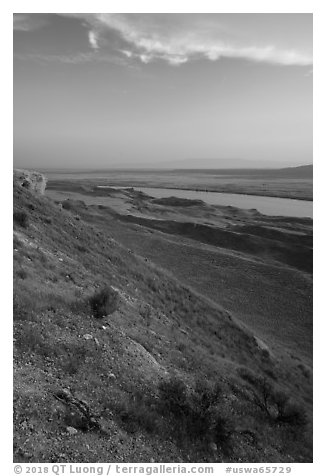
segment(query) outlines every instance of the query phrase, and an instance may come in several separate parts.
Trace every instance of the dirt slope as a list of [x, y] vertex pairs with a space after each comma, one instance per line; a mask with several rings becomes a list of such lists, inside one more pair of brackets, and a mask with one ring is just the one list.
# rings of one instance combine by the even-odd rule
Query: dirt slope
[[[94, 213], [94, 224], [85, 223], [82, 218], [83, 203], [68, 211], [49, 199], [21, 186], [21, 182], [14, 180], [14, 427], [14, 460], [30, 462], [171, 461], [236, 461], [311, 461], [310, 424], [311, 403], [309, 370], [295, 363], [286, 365], [273, 355], [252, 335], [235, 321], [230, 313], [176, 280], [173, 276], [121, 245], [108, 234]], [[103, 317], [96, 317], [99, 304], [98, 292], [106, 289]]]

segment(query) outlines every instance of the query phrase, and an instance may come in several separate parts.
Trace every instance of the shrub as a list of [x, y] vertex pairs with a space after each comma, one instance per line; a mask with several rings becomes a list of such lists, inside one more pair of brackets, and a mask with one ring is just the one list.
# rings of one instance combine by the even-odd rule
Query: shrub
[[192, 399], [196, 407], [202, 410], [206, 410], [211, 407], [217, 405], [222, 395], [222, 390], [218, 383], [212, 386], [210, 386], [206, 381], [198, 380], [195, 385], [195, 390], [193, 394]]
[[15, 249], [19, 249], [21, 247], [21, 243], [19, 239], [18, 240], [17, 236], [14, 235], [13, 238], [13, 248]]
[[250, 383], [254, 388], [251, 390], [252, 402], [262, 410], [272, 421], [280, 423], [285, 423], [296, 426], [304, 425], [307, 421], [305, 411], [298, 405], [292, 402], [288, 394], [275, 388], [266, 378], [248, 373], [241, 376]]
[[95, 293], [94, 295], [89, 298], [89, 303], [94, 317], [98, 318], [102, 318], [113, 313], [118, 309], [119, 297], [118, 293], [113, 289], [109, 285], [108, 287], [103, 288]]
[[230, 425], [227, 421], [220, 413], [218, 406], [222, 394], [221, 389], [217, 384], [212, 386], [202, 381], [198, 381], [192, 391], [187, 391], [187, 388], [181, 380], [173, 378], [171, 380], [163, 382], [159, 386], [160, 406], [161, 410], [166, 416], [170, 415], [171, 419], [174, 423], [174, 432], [182, 441], [189, 440], [193, 442], [201, 441], [205, 443], [213, 442], [226, 454], [230, 452], [230, 438], [232, 433]]
[[16, 273], [19, 278], [23, 280], [27, 278], [28, 274], [26, 270], [22, 268], [18, 270], [17, 273]]
[[277, 409], [276, 421], [282, 423], [286, 423], [292, 426], [302, 426], [307, 423], [307, 419], [305, 411], [297, 404], [291, 401], [289, 396], [282, 392], [275, 392], [273, 396], [274, 403]]
[[137, 391], [130, 395], [109, 402], [104, 406], [111, 409], [127, 432], [134, 433], [143, 430], [150, 434], [156, 433], [170, 440], [172, 436], [177, 445], [188, 452], [191, 445], [197, 451], [207, 453], [213, 443], [226, 455], [231, 452], [231, 438], [232, 432], [230, 424], [217, 406], [221, 396], [221, 391], [219, 385], [210, 385], [199, 381], [193, 389], [189, 389], [181, 379], [173, 377], [169, 380], [163, 381], [158, 385], [158, 393], [154, 395], [141, 391]]
[[222, 392], [221, 388], [218, 384], [212, 385], [202, 381], [198, 381], [193, 392], [189, 395], [189, 403], [191, 410], [189, 413], [189, 420], [187, 425], [188, 429], [191, 433], [193, 438], [202, 440], [207, 442], [211, 441], [221, 448], [224, 453], [228, 453], [230, 448], [231, 427], [227, 419], [222, 416], [219, 406], [221, 402]]
[[13, 321], [35, 321], [36, 316], [35, 315], [36, 305], [35, 301], [31, 298], [25, 297], [22, 299], [16, 294], [14, 294], [13, 299]]
[[139, 312], [140, 312], [140, 314], [144, 319], [147, 326], [149, 326], [151, 321], [151, 307], [147, 304], [143, 306], [142, 306]]
[[87, 248], [83, 245], [78, 244], [77, 247], [76, 247], [79, 252], [84, 253], [87, 251]]
[[161, 382], [159, 385], [159, 393], [161, 404], [161, 409], [163, 413], [170, 413], [174, 416], [178, 418], [188, 413], [186, 387], [184, 383], [180, 380], [176, 378], [171, 378], [170, 380]]
[[88, 353], [86, 347], [74, 345], [71, 349], [63, 348], [61, 354], [60, 358], [62, 370], [67, 374], [72, 375], [76, 374], [81, 367], [85, 362]]
[[15, 223], [19, 226], [24, 227], [22, 228], [27, 228], [29, 223], [28, 221], [28, 217], [25, 211], [16, 211], [13, 213], [13, 217], [14, 223]]
[[14, 296], [13, 309], [13, 320], [16, 321], [28, 321], [30, 317], [28, 313], [23, 307], [21, 304], [16, 301]]
[[136, 433], [142, 427], [146, 432], [152, 434], [158, 429], [157, 425], [158, 421], [158, 415], [150, 406], [146, 399], [138, 397], [134, 399], [122, 400], [115, 404], [115, 412], [122, 424], [129, 433]]
[[25, 322], [25, 324], [21, 326], [21, 332], [16, 335], [16, 345], [19, 350], [30, 355], [34, 353], [42, 357], [50, 357], [54, 355], [55, 349], [51, 346], [46, 332], [42, 332], [37, 326], [33, 325], [29, 322]]
[[62, 202], [62, 208], [66, 210], [72, 210], [73, 206], [72, 207], [72, 202], [68, 199]]
[[231, 441], [232, 429], [229, 421], [225, 418], [217, 415], [215, 419], [211, 428], [212, 438], [213, 442], [219, 447], [220, 447], [225, 455], [230, 454], [232, 448], [231, 445]]

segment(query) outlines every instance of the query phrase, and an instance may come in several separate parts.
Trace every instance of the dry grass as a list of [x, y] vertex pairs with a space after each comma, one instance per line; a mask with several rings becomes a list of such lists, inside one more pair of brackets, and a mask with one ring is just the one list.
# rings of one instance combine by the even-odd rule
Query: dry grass
[[[284, 378], [284, 369], [271, 359], [263, 362], [253, 337], [234, 322], [226, 311], [186, 286], [158, 267], [143, 260], [115, 241], [103, 221], [103, 216], [91, 211], [88, 224], [84, 219], [85, 209], [79, 209], [81, 220], [75, 220], [75, 211], [61, 210], [49, 200], [37, 197], [22, 189], [15, 189], [15, 200], [23, 210], [28, 205], [30, 226], [15, 238], [14, 325], [15, 349], [15, 461], [50, 462], [151, 461], [219, 461], [226, 459], [236, 462], [243, 451], [242, 461], [257, 461], [275, 457], [274, 446], [284, 440], [288, 443], [277, 454], [278, 461], [310, 461], [310, 453], [303, 449], [309, 446], [295, 436], [292, 422], [284, 422], [275, 432], [275, 424], [264, 411], [257, 412], [257, 403], [248, 397], [247, 383], [235, 371], [244, 362], [262, 376], [266, 370], [274, 374], [280, 385], [293, 385]], [[80, 426], [70, 409], [57, 403], [52, 394], [67, 387], [81, 400], [85, 400], [101, 423], [101, 431], [88, 431]], [[66, 427], [72, 424], [79, 428], [75, 437], [67, 436]], [[256, 435], [250, 442], [238, 423]], [[101, 291], [105, 282], [120, 290], [120, 298], [111, 288]], [[93, 318], [94, 310], [99, 316], [110, 315], [100, 321]], [[96, 307], [89, 307], [89, 298], [95, 296]], [[109, 217], [110, 226], [115, 227], [114, 221]]]

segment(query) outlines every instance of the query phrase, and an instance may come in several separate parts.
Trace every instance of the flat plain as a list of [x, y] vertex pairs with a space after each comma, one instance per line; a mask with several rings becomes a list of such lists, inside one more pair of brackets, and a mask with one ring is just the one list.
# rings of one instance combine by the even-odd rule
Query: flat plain
[[145, 187], [168, 188], [222, 192], [278, 197], [309, 200], [313, 199], [312, 166], [305, 166], [297, 168], [281, 169], [235, 169], [213, 170], [126, 170], [113, 169], [109, 172], [105, 170], [83, 171], [79, 173], [63, 171], [45, 171], [49, 178], [56, 180], [72, 181], [77, 180], [89, 180], [100, 185], [109, 184], [113, 186], [130, 187]]

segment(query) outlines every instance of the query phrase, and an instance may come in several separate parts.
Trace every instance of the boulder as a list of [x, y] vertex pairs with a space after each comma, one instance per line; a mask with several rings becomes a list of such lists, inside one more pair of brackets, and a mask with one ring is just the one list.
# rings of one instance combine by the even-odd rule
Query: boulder
[[43, 195], [46, 187], [47, 179], [43, 174], [33, 171], [14, 169], [14, 182], [22, 187], [23, 187], [40, 194]]
[[73, 427], [69, 426], [66, 428], [67, 432], [71, 435], [74, 435], [78, 433], [78, 430]]

